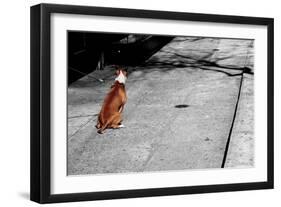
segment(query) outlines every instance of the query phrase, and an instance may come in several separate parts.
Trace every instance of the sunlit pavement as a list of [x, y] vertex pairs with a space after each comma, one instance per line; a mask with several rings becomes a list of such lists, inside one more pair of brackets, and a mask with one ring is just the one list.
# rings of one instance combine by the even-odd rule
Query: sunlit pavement
[[[226, 155], [225, 167], [250, 167], [254, 165], [253, 108], [253, 42], [249, 40], [217, 39], [207, 38], [176, 38], [164, 47], [141, 66], [128, 68], [130, 73], [126, 85], [128, 99], [123, 116], [125, 128], [115, 130], [109, 129], [102, 136], [96, 132], [95, 124], [103, 99], [114, 79], [114, 71], [108, 67], [103, 71], [96, 71], [89, 75], [104, 79], [104, 82], [99, 82], [90, 77], [85, 77], [70, 85], [68, 91], [68, 175], [104, 173], [133, 172], [214, 168], [221, 168], [224, 156]], [[229, 147], [226, 153], [226, 146], [233, 123], [233, 128], [230, 138]], [[239, 91], [242, 76], [243, 80], [239, 100], [238, 98]], [[234, 118], [235, 108], [237, 103], [237, 112]]]

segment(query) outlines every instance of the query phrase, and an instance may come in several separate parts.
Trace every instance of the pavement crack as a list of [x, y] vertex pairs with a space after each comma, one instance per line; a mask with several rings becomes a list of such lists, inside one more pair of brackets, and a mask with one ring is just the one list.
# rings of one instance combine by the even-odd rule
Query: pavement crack
[[88, 117], [92, 116], [96, 116], [99, 114], [91, 114], [87, 115], [80, 115], [76, 116], [68, 117], [68, 119], [79, 118]]
[[94, 116], [93, 118], [91, 118], [83, 124], [81, 125], [80, 125], [79, 129], [76, 129], [78, 130], [74, 132], [68, 139], [68, 141], [71, 141], [74, 136], [75, 135], [85, 126], [90, 122], [94, 120]]

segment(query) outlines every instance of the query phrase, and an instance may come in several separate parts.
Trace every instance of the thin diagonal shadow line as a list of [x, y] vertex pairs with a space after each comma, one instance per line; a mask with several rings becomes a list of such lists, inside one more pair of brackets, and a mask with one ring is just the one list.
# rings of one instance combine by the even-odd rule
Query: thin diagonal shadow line
[[[245, 71], [243, 70], [240, 81], [240, 83], [238, 95], [234, 112], [234, 114], [230, 129], [230, 130], [227, 141], [224, 153], [223, 160], [221, 166], [222, 169], [223, 167], [224, 169], [227, 156], [230, 143], [232, 134], [232, 132], [236, 118], [238, 107], [240, 99], [242, 87], [243, 82], [244, 78], [244, 73]], [[246, 58], [244, 64], [244, 68], [247, 68], [245, 67], [248, 62], [249, 50], [247, 52]], [[254, 42], [249, 43], [251, 44]]]
[[225, 166], [225, 164], [227, 156], [230, 143], [231, 138], [234, 125], [236, 119], [237, 111], [240, 99], [241, 92], [243, 80], [244, 79], [244, 75], [242, 74], [240, 81], [239, 92], [238, 90], [238, 95], [236, 103], [233, 117], [229, 133], [227, 140], [226, 146], [225, 149], [223, 159], [221, 166], [221, 168], [224, 168]]

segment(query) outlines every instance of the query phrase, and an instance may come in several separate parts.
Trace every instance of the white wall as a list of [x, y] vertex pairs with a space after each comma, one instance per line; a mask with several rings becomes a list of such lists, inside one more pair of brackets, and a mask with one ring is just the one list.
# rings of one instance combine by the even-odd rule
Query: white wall
[[236, 15], [254, 16], [275, 17], [275, 106], [275, 167], [275, 190], [204, 194], [205, 195], [190, 195], [166, 197], [144, 198], [106, 201], [75, 203], [55, 204], [54, 206], [125, 206], [193, 206], [252, 206], [254, 205], [263, 206], [267, 205], [276, 206], [281, 202], [280, 175], [281, 166], [279, 149], [280, 143], [280, 110], [281, 100], [280, 95], [281, 83], [280, 81], [281, 75], [279, 70], [281, 61], [276, 57], [280, 57], [281, 17], [279, 1], [258, 1], [234, 0], [230, 1], [224, 0], [195, 0], [191, 1], [185, 0], [160, 1], [144, 0], [125, 0], [121, 1], [115, 0], [71, 0], [67, 1], [59, 0], [40, 1], [35, 0], [29, 1], [19, 0], [1, 1], [1, 14], [0, 63], [1, 77], [0, 84], [1, 98], [0, 117], [1, 123], [0, 140], [1, 144], [0, 153], [1, 164], [0, 171], [0, 206], [35, 206], [36, 204], [28, 200], [29, 192], [29, 6], [42, 2], [49, 3], [76, 4], [98, 6], [103, 6], [146, 9], [165, 10], [206, 13], [212, 13]]

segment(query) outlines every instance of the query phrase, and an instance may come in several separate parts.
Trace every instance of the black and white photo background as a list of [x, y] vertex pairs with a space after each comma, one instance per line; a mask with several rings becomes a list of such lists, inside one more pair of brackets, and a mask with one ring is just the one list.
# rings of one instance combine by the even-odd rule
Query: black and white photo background
[[[160, 171], [219, 168], [249, 168], [254, 167], [254, 39], [249, 39], [208, 37], [138, 34], [68, 31], [68, 110], [67, 169], [68, 175], [74, 175]], [[126, 84], [126, 90], [128, 98], [123, 114], [123, 120], [124, 128], [116, 129], [106, 129], [105, 134], [98, 134], [95, 127], [104, 98], [110, 89], [115, 77], [116, 65], [126, 68], [129, 74]]]

